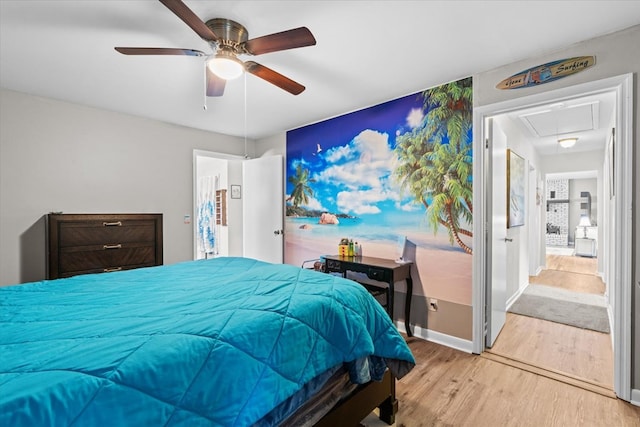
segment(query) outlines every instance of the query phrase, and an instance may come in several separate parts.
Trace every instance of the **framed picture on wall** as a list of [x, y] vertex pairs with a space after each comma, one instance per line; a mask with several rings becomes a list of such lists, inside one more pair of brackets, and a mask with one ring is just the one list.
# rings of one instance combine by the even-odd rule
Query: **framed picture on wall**
[[231, 198], [234, 199], [240, 199], [241, 197], [241, 186], [239, 185], [231, 185]]
[[522, 226], [524, 225], [525, 213], [525, 159], [509, 149], [507, 151], [507, 228]]

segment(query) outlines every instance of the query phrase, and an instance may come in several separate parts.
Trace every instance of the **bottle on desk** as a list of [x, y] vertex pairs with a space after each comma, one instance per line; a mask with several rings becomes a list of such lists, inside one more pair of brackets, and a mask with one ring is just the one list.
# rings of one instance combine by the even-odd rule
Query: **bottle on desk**
[[352, 239], [349, 240], [348, 252], [348, 256], [354, 256], [355, 252], [354, 251], [354, 243]]
[[348, 256], [349, 241], [345, 238], [342, 238], [338, 247], [338, 252], [340, 256]]
[[354, 256], [359, 257], [363, 256], [362, 255], [362, 245], [358, 244], [358, 242], [355, 242], [354, 247]]

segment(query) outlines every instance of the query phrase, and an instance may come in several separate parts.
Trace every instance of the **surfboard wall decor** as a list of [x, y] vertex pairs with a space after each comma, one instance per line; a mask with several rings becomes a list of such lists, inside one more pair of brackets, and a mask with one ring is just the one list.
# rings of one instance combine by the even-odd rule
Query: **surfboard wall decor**
[[554, 61], [525, 70], [506, 78], [496, 85], [496, 89], [515, 89], [535, 86], [551, 82], [559, 79], [582, 71], [595, 65], [595, 56], [582, 56]]

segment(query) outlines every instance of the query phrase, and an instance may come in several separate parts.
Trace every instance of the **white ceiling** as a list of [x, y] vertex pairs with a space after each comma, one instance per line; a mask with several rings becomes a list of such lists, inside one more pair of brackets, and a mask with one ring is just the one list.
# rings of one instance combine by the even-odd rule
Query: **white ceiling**
[[225, 134], [261, 138], [369, 106], [517, 61], [551, 52], [574, 43], [640, 23], [640, 1], [205, 1], [185, 0], [185, 4], [204, 21], [218, 16], [243, 23], [252, 38], [306, 25], [318, 41], [316, 46], [262, 55], [250, 58], [305, 85], [307, 90], [296, 97], [252, 75], [228, 83], [223, 98], [208, 98], [205, 105], [203, 58], [172, 56], [124, 56], [113, 50], [115, 46], [191, 48], [209, 52], [209, 46], [159, 1], [0, 0], [0, 87]]

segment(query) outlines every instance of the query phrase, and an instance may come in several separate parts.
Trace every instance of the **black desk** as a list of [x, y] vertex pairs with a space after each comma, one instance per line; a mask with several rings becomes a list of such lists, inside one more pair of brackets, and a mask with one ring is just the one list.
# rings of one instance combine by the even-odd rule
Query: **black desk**
[[369, 279], [387, 283], [389, 285], [386, 289], [387, 304], [386, 309], [389, 315], [393, 320], [394, 296], [394, 283], [398, 281], [405, 280], [407, 285], [407, 290], [405, 302], [405, 324], [406, 332], [409, 337], [413, 337], [410, 327], [410, 313], [413, 284], [411, 274], [411, 262], [403, 263], [397, 263], [393, 260], [364, 256], [360, 257], [348, 256], [329, 255], [325, 257], [325, 272], [330, 273], [341, 273], [343, 277], [347, 277], [347, 271], [349, 271], [366, 274]]

